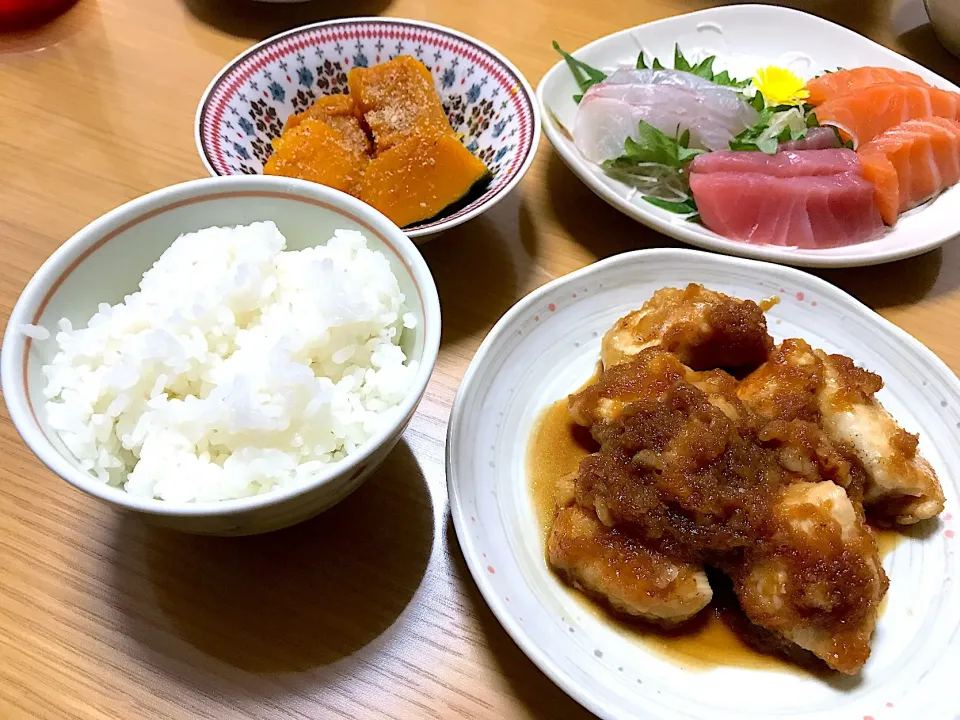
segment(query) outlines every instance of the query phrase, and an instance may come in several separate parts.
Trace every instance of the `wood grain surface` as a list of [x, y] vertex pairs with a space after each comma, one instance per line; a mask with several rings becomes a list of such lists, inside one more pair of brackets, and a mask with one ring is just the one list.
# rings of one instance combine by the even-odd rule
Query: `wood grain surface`
[[[443, 464], [445, 426], [458, 382], [484, 334], [513, 302], [550, 279], [624, 250], [675, 244], [617, 213], [583, 188], [544, 140], [532, 169], [514, 194], [490, 212], [422, 248], [437, 280], [445, 318], [438, 366], [417, 417], [385, 467], [345, 503], [311, 522], [268, 536], [226, 540], [186, 536], [154, 529], [87, 498], [48, 471], [21, 442], [4, 409], [0, 428], [0, 718], [446, 718], [575, 718], [587, 716], [528, 661], [486, 608], [465, 568], [449, 518]], [[82, 226], [118, 204], [162, 186], [205, 175], [193, 144], [194, 109], [207, 83], [228, 59], [259, 39], [295, 25], [341, 16], [382, 14], [430, 20], [471, 34], [505, 53], [535, 85], [555, 60], [551, 39], [570, 49], [623, 27], [709, 6], [701, 0], [344, 0], [273, 6], [239, 0], [81, 0], [70, 12], [38, 32], [0, 37], [0, 309], [4, 325], [21, 289], [48, 255]], [[953, 368], [960, 367], [960, 241], [920, 257], [881, 267], [820, 273], [922, 340]], [[960, 64], [937, 44], [918, 0], [789, 2], [844, 24], [960, 82]]]

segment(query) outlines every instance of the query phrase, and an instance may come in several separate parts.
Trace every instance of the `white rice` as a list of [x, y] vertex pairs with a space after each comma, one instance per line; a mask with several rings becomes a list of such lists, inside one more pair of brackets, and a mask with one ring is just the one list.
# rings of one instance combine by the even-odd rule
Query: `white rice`
[[[417, 362], [408, 363], [399, 343], [403, 329], [415, 327], [414, 317], [405, 311], [403, 294], [384, 254], [368, 248], [361, 232], [338, 230], [324, 247], [285, 252], [285, 239], [271, 221], [243, 227], [206, 229], [178, 238], [143, 277], [138, 291], [114, 307], [103, 303], [84, 329], [73, 329], [68, 319], [60, 320], [57, 356], [44, 369], [47, 419], [82, 467], [105, 483], [121, 486], [130, 494], [172, 501], [213, 501], [243, 497], [304, 483], [327, 465], [345, 457], [392, 420], [416, 373]], [[27, 325], [22, 331], [41, 340], [45, 329]]]

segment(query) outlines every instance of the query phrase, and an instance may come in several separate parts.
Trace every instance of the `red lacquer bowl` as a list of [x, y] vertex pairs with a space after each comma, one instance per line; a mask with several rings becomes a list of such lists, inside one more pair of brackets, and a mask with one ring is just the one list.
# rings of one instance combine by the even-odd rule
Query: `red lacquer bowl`
[[47, 22], [63, 12], [76, 3], [77, 0], [0, 0], [0, 32], [15, 29], [25, 28], [38, 25]]

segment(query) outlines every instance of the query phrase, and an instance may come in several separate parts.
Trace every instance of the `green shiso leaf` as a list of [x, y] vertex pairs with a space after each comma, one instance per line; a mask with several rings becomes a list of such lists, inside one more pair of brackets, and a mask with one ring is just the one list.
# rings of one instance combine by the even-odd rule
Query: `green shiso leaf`
[[693, 68], [686, 59], [680, 49], [678, 44], [675, 45], [674, 62], [674, 69], [679, 71], [690, 72], [694, 69]]
[[677, 169], [681, 168], [694, 157], [705, 152], [704, 150], [689, 148], [690, 132], [686, 130], [675, 138], [671, 137], [644, 121], [639, 122], [637, 140], [627, 137], [624, 146], [624, 154], [614, 159], [605, 161], [604, 166], [614, 169], [627, 169], [642, 163], [654, 163]]
[[595, 68], [584, 62], [577, 59], [562, 49], [556, 41], [552, 42], [553, 47], [564, 59], [580, 89], [581, 93], [578, 95], [574, 95], [575, 102], [579, 103], [587, 89], [593, 85], [606, 79], [607, 75], [602, 71]]
[[[713, 67], [717, 56], [710, 56], [695, 64], [691, 63], [685, 56], [677, 43], [674, 50], [673, 69], [693, 74], [720, 85], [740, 89], [747, 88], [751, 84], [751, 79], [739, 80], [731, 77], [728, 71], [714, 72]], [[641, 51], [637, 59], [636, 69], [652, 69], [657, 70], [666, 69], [659, 59], [655, 57], [648, 63], [645, 53]]]
[[655, 206], [665, 210], [679, 214], [688, 215], [697, 213], [698, 209], [692, 197], [682, 201], [671, 201], [649, 196], [642, 196], [645, 201]]

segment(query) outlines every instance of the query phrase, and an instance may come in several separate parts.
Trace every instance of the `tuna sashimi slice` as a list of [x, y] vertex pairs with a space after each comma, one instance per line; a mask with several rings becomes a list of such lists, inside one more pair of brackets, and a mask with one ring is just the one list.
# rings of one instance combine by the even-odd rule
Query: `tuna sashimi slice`
[[832, 175], [781, 177], [749, 172], [720, 171], [690, 174], [690, 184], [702, 220], [707, 227], [724, 236], [753, 244], [766, 244], [813, 249], [829, 248], [865, 242], [882, 234], [884, 226], [874, 200], [874, 187], [862, 177], [852, 172]]
[[778, 148], [780, 151], [787, 150], [812, 150], [838, 148], [841, 147], [841, 142], [835, 129], [830, 127], [814, 127], [808, 129], [805, 137], [801, 139], [788, 141], [780, 143]]
[[840, 149], [806, 150], [789, 150], [768, 154], [758, 151], [719, 151], [700, 155], [694, 158], [689, 167], [691, 173], [736, 172], [749, 172], [782, 177], [792, 177], [818, 175], [831, 175], [849, 172], [859, 173], [860, 164], [856, 152], [841, 147]]
[[960, 121], [932, 117], [908, 121], [891, 128], [862, 146], [858, 151], [863, 167], [864, 176], [874, 184], [876, 201], [885, 223], [892, 225], [899, 214], [923, 203], [960, 181]]
[[848, 95], [876, 84], [891, 83], [907, 85], [929, 86], [920, 76], [910, 72], [881, 67], [873, 67], [867, 66], [828, 73], [809, 81], [806, 86], [809, 93], [808, 102], [816, 106], [832, 99]]
[[841, 134], [852, 139], [857, 147], [875, 138], [886, 130], [909, 120], [933, 116], [956, 119], [960, 116], [960, 94], [932, 87], [898, 84], [878, 84], [822, 103], [814, 112], [820, 124], [834, 126], [841, 130]]

